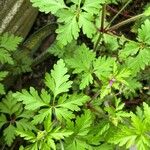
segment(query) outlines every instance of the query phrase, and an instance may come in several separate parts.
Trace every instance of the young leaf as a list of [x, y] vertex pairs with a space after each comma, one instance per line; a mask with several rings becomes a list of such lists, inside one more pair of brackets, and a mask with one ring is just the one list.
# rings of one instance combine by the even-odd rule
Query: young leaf
[[54, 70], [51, 71], [51, 74], [46, 73], [45, 79], [45, 83], [53, 93], [54, 94], [54, 98], [59, 94], [65, 92], [67, 92], [71, 86], [72, 82], [73, 81], [68, 81], [69, 79], [69, 75], [65, 74], [67, 73], [67, 67], [66, 69], [64, 61], [60, 59], [57, 63], [58, 64], [54, 65]]

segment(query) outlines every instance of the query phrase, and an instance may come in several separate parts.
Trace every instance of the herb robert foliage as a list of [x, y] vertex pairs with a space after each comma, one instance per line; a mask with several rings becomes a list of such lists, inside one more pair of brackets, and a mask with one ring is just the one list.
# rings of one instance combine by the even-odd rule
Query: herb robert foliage
[[[56, 41], [54, 45], [48, 49], [48, 53], [54, 54], [60, 58], [49, 73], [46, 73], [44, 82], [46, 86], [39, 93], [33, 86], [29, 90], [23, 89], [22, 91], [14, 93], [10, 92], [0, 101], [0, 127], [3, 134], [1, 138], [10, 147], [18, 135], [28, 142], [21, 146], [19, 150], [54, 150], [58, 149], [73, 150], [103, 150], [124, 149], [129, 149], [134, 148], [140, 150], [146, 150], [150, 149], [150, 107], [144, 102], [142, 106], [137, 108], [135, 112], [129, 112], [124, 109], [123, 97], [127, 98], [132, 98], [136, 95], [138, 90], [142, 89], [142, 82], [137, 77], [150, 63], [150, 20], [146, 19], [138, 30], [136, 41], [133, 41], [126, 38], [103, 33], [99, 48], [96, 52], [89, 48], [83, 43], [79, 45], [75, 42], [80, 35], [81, 30], [95, 45], [98, 40], [98, 29], [102, 20], [99, 20], [104, 4], [115, 3], [119, 1], [103, 0], [72, 0], [65, 2], [62, 0], [31, 0], [33, 6], [38, 7], [40, 11], [47, 13], [51, 13], [58, 17], [59, 28], [55, 31], [58, 33]], [[13, 64], [13, 60], [11, 56], [11, 52], [15, 51], [17, 46], [21, 38], [10, 36], [6, 33], [1, 39], [1, 50], [0, 61], [3, 66], [4, 63]], [[0, 81], [6, 76], [7, 72], [1, 70], [0, 75]], [[0, 83], [0, 94], [4, 93], [4, 87]], [[143, 14], [147, 17], [150, 13], [148, 8]], [[101, 54], [97, 53], [100, 49]], [[101, 45], [105, 48], [103, 51]], [[14, 40], [8, 40], [12, 38]]]

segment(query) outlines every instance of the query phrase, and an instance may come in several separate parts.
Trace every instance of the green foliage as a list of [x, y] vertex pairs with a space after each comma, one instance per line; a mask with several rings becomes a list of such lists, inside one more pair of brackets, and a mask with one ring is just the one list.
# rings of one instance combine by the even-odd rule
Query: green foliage
[[95, 19], [94, 15], [97, 15], [100, 7], [100, 4], [102, 4], [106, 1], [102, 0], [103, 1], [96, 0], [92, 2], [89, 0], [85, 0], [84, 2], [80, 0], [78, 1], [70, 1], [72, 2], [70, 7], [69, 7], [65, 4], [64, 0], [52, 0], [51, 2], [49, 1], [35, 0], [31, 0], [31, 1], [35, 7], [39, 7], [40, 11], [47, 13], [50, 12], [54, 14], [58, 17], [59, 27], [56, 31], [58, 34], [57, 38], [58, 42], [62, 44], [63, 45], [67, 45], [67, 43], [69, 43], [74, 39], [76, 40], [79, 36], [80, 29], [82, 29], [83, 33], [87, 35], [87, 37], [92, 38], [93, 35], [96, 31], [96, 29], [93, 23]]
[[[4, 33], [6, 34], [0, 35], [0, 81], [1, 82], [3, 81], [3, 80], [8, 74], [8, 72], [7, 71], [3, 71], [1, 68], [3, 68], [5, 64], [13, 65], [15, 61], [13, 58], [13, 53], [14, 55], [15, 51], [17, 51], [18, 44], [20, 44], [22, 40], [22, 38], [12, 35], [9, 35], [8, 33]], [[0, 90], [0, 94], [5, 94], [4, 85], [1, 83], [0, 83]]]
[[142, 69], [144, 70], [144, 69], [148, 64], [149, 66], [150, 60], [150, 47], [149, 49], [150, 41], [150, 37], [148, 33], [149, 33], [149, 28], [150, 22], [149, 20], [145, 20], [144, 24], [139, 28], [138, 32], [138, 36], [137, 38], [138, 42], [127, 42], [124, 49], [120, 51], [120, 55], [119, 56], [122, 60], [126, 60], [125, 62], [126, 66], [132, 70], [132, 74], [135, 75]]
[[8, 146], [12, 146], [11, 145], [16, 136], [16, 131], [15, 133], [16, 128], [18, 129], [22, 129], [27, 130], [31, 129], [33, 125], [29, 122], [30, 117], [32, 117], [32, 113], [24, 110], [22, 104], [17, 102], [12, 96], [12, 92], [11, 92], [7, 94], [6, 98], [3, 99], [1, 103], [0, 101], [0, 128], [4, 127], [3, 134], [5, 141]]
[[37, 129], [35, 132], [37, 133], [34, 133], [34, 132], [27, 130], [29, 131], [19, 130], [16, 131], [17, 135], [19, 135], [31, 143], [26, 149], [25, 147], [25, 150], [29, 150], [33, 149], [34, 150], [43, 149], [47, 150], [51, 149], [56, 150], [56, 148], [55, 141], [59, 141], [65, 138], [66, 137], [70, 136], [72, 133], [71, 131], [63, 130], [59, 127], [55, 127], [57, 126], [51, 122], [51, 117], [49, 116], [48, 115], [44, 122], [44, 129], [42, 130]]
[[[0, 81], [1, 81], [7, 76], [8, 72], [4, 71], [1, 71], [0, 74]], [[0, 83], [0, 94], [5, 94], [5, 92], [4, 87], [2, 83]]]
[[67, 71], [67, 68], [66, 68], [64, 63], [63, 60], [59, 60], [57, 65], [54, 65], [54, 70], [51, 71], [51, 76], [50, 74], [46, 74], [45, 78], [46, 82], [45, 82], [46, 84], [53, 93], [55, 99], [57, 95], [64, 92], [67, 92], [71, 86], [72, 82], [67, 80], [69, 79], [69, 75], [66, 75]]
[[13, 64], [14, 62], [12, 56], [11, 57], [12, 52], [16, 51], [17, 49], [18, 44], [22, 41], [22, 38], [12, 35], [10, 35], [7, 33], [6, 33], [0, 36], [0, 53], [1, 51], [0, 58], [0, 63], [5, 64], [3, 63]]
[[119, 129], [111, 140], [110, 140], [112, 143], [119, 144], [119, 146], [127, 145], [126, 146], [126, 148], [129, 148], [134, 145], [138, 150], [148, 150], [150, 146], [150, 137], [148, 133], [150, 132], [149, 125], [150, 125], [149, 122], [150, 116], [149, 118], [150, 111], [150, 107], [145, 103], [143, 103], [143, 111], [142, 109], [138, 107], [136, 113], [136, 114], [131, 113], [131, 121], [129, 125], [127, 125], [125, 124], [120, 126]]
[[81, 74], [82, 78], [80, 86], [80, 89], [82, 89], [89, 85], [90, 83], [92, 84], [93, 82], [92, 71], [93, 73], [92, 68], [92, 63], [95, 59], [96, 55], [91, 51], [84, 45], [83, 45], [79, 47], [75, 52], [72, 58], [66, 60], [67, 64], [72, 68], [74, 69], [73, 73]]
[[[38, 7], [41, 12], [52, 13], [57, 19], [58, 27], [56, 30], [57, 35], [56, 40], [44, 53], [47, 57], [47, 52], [51, 57], [53, 55], [60, 58], [50, 71], [46, 73], [41, 87], [31, 87], [28, 89], [22, 89], [12, 92], [4, 90], [4, 85], [0, 83], [0, 94], [5, 94], [1, 98], [0, 103], [0, 142], [5, 144], [6, 149], [13, 149], [15, 144], [21, 150], [114, 150], [129, 149], [146, 150], [150, 149], [150, 135], [149, 137], [150, 128], [149, 85], [150, 81], [148, 68], [150, 64], [150, 31], [149, 8], [139, 16], [132, 17], [125, 21], [126, 23], [142, 16], [148, 18], [143, 21], [132, 39], [126, 38], [126, 34], [119, 33], [116, 29], [118, 29], [118, 24], [112, 24], [112, 20], [108, 23], [106, 15], [110, 15], [105, 6], [113, 3], [114, 8], [118, 4], [125, 5], [132, 1], [124, 0], [66, 0], [31, 0], [33, 6]], [[18, 44], [21, 42], [21, 38], [6, 33], [0, 36], [0, 82], [2, 82], [7, 75], [11, 76], [25, 72], [31, 71], [32, 58], [29, 51], [25, 51], [17, 49]], [[123, 24], [125, 22], [120, 22], [119, 26]], [[121, 16], [124, 16], [124, 12], [122, 12]], [[139, 107], [142, 102], [143, 106]], [[129, 31], [128, 37], [131, 35]]]
[[74, 132], [74, 133], [71, 138], [67, 139], [66, 144], [66, 149], [69, 150], [86, 149], [90, 149], [91, 147], [87, 142], [87, 141], [86, 137], [89, 131], [90, 131], [90, 127], [92, 123], [92, 116], [90, 111], [85, 111], [84, 114], [81, 115], [81, 117], [77, 117], [75, 123], [71, 121], [70, 121], [67, 123], [68, 129]]

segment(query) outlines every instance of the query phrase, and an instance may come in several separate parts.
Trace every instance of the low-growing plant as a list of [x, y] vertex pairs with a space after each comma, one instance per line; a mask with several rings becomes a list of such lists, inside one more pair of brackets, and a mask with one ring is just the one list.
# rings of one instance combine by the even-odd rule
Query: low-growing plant
[[[58, 57], [59, 59], [50, 72], [45, 74], [44, 80], [45, 86], [40, 92], [33, 87], [12, 93], [10, 91], [0, 103], [0, 132], [3, 133], [1, 137], [10, 148], [16, 138], [21, 137], [25, 142], [18, 142], [21, 150], [102, 150], [129, 149], [146, 150], [150, 149], [150, 108], [148, 104], [148, 93], [143, 99], [141, 97], [144, 86], [142, 74], [144, 72], [148, 73], [147, 69], [150, 63], [150, 22], [149, 18], [150, 12], [149, 8], [143, 11], [144, 13], [139, 14], [119, 23], [112, 25], [113, 22], [131, 1], [124, 1], [123, 7], [108, 23], [106, 19], [107, 5], [120, 3], [120, 0], [70, 0], [66, 1], [62, 0], [31, 0], [33, 6], [38, 7], [40, 11], [47, 13], [51, 13], [57, 17], [58, 27], [56, 31], [57, 35], [56, 41], [45, 52]], [[127, 38], [122, 33], [122, 36], [116, 35], [115, 30], [140, 18], [144, 19], [142, 24], [138, 29], [134, 39]], [[140, 98], [142, 104], [136, 108], [128, 108], [126, 102], [134, 102], [134, 98]], [[12, 59], [0, 58], [1, 63], [10, 63]], [[0, 79], [4, 77], [6, 72], [1, 72]], [[80, 40], [81, 35], [87, 40]]]

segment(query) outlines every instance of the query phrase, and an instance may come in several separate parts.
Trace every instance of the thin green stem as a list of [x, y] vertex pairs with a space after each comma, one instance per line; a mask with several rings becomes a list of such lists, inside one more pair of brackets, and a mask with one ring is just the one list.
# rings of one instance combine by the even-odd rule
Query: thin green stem
[[62, 141], [60, 139], [60, 142], [61, 150], [64, 150], [64, 146]]
[[128, 19], [121, 22], [117, 24], [112, 26], [105, 31], [109, 32], [107, 31], [112, 31], [117, 29], [127, 24], [137, 20], [145, 16], [146, 15], [142, 13], [142, 14], [137, 15]]
[[94, 51], [97, 51], [98, 46], [103, 36], [104, 24], [105, 16], [106, 8], [106, 4], [104, 4], [102, 8], [101, 22], [100, 32], [101, 31], [99, 34], [98, 38], [94, 47]]
[[106, 30], [112, 23], [119, 15], [128, 5], [132, 0], [131, 0], [127, 1], [127, 2], [118, 12], [112, 19], [105, 28]]

